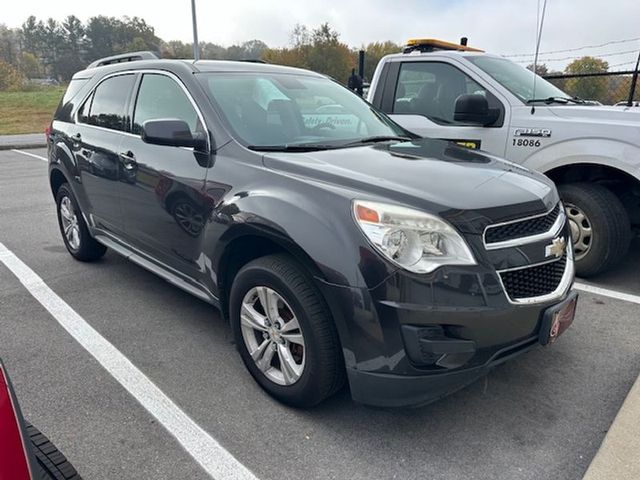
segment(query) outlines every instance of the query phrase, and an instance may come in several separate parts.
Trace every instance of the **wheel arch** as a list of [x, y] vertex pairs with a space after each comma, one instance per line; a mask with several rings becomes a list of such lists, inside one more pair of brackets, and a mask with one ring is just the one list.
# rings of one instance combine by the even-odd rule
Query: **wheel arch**
[[577, 162], [570, 164], [562, 165], [543, 172], [557, 185], [580, 182], [584, 182], [600, 184], [614, 193], [621, 200], [627, 211], [633, 224], [640, 224], [640, 180], [623, 170], [609, 165], [586, 162]]
[[250, 228], [240, 228], [227, 240], [215, 263], [215, 271], [219, 273], [217, 280], [217, 286], [220, 308], [224, 318], [228, 318], [229, 299], [232, 283], [239, 270], [245, 265], [251, 261], [264, 256], [277, 253], [284, 253], [290, 255], [303, 266], [313, 280], [324, 279], [322, 272], [311, 256], [293, 241], [276, 233]]
[[65, 183], [70, 183], [66, 176], [61, 170], [57, 168], [53, 168], [49, 175], [49, 181], [51, 190], [54, 197], [55, 198], [60, 187]]

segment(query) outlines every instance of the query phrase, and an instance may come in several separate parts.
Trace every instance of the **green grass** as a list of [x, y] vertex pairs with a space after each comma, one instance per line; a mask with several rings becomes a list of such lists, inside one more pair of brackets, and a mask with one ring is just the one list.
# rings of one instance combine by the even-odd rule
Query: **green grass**
[[50, 123], [54, 112], [65, 91], [66, 86], [53, 86], [36, 88], [28, 91], [0, 92], [0, 135], [32, 133], [41, 133]]

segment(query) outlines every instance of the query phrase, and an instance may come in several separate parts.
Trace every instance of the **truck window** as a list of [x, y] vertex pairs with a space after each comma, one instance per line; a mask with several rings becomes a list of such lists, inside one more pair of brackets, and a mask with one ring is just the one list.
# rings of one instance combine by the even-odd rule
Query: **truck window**
[[479, 94], [487, 96], [490, 105], [497, 102], [490, 93], [462, 71], [448, 64], [439, 62], [405, 62], [401, 65], [395, 93], [393, 108], [393, 114], [407, 114], [422, 115], [439, 124], [446, 125], [455, 125], [460, 123], [454, 121], [455, 100], [462, 94]]

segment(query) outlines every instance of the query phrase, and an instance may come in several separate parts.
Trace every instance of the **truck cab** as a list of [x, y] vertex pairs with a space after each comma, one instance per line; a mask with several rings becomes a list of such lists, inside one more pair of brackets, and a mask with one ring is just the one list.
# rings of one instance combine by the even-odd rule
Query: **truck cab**
[[582, 99], [574, 98], [532, 72], [509, 60], [468, 46], [431, 39], [415, 39], [408, 42], [403, 52], [384, 57], [377, 66], [368, 95], [368, 100], [408, 130], [419, 135], [451, 140], [472, 149], [479, 149], [548, 175], [559, 188], [570, 223], [578, 274], [586, 277], [608, 270], [623, 259], [628, 250], [634, 229], [640, 228], [640, 113], [639, 109], [587, 105]]

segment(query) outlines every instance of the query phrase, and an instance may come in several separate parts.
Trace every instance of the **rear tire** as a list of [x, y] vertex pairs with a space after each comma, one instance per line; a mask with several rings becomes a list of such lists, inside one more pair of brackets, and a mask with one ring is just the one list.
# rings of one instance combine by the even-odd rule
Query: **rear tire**
[[56, 206], [58, 222], [61, 234], [65, 245], [70, 254], [77, 260], [85, 262], [90, 262], [100, 259], [106, 252], [107, 248], [98, 242], [91, 236], [79, 206], [75, 197], [68, 184], [65, 183], [60, 186], [56, 195]]
[[624, 207], [616, 195], [601, 185], [588, 183], [573, 183], [558, 186], [559, 191], [565, 206], [570, 225], [576, 261], [576, 274], [582, 277], [589, 277], [608, 270], [620, 262], [628, 251], [631, 239], [631, 229], [629, 217]]
[[[236, 344], [246, 368], [261, 387], [271, 395], [283, 403], [296, 407], [308, 407], [318, 404], [339, 390], [345, 383], [345, 369], [336, 327], [327, 305], [306, 271], [287, 255], [278, 254], [263, 257], [250, 262], [239, 271], [233, 283], [230, 296], [230, 317]], [[287, 366], [280, 363], [288, 358], [296, 358], [296, 364], [292, 367], [296, 374], [287, 378]], [[274, 314], [267, 315], [261, 305], [269, 294], [269, 303], [277, 305]], [[266, 341], [265, 354], [253, 359], [248, 349], [253, 346], [254, 355]], [[246, 305], [254, 307], [252, 318], [258, 320], [248, 325]], [[286, 326], [292, 324], [297, 319], [296, 329], [290, 330]], [[264, 324], [270, 325], [273, 329], [265, 328]], [[282, 352], [280, 348], [290, 349]], [[304, 345], [299, 347], [301, 339]], [[273, 347], [273, 353], [267, 350]], [[257, 366], [262, 360], [262, 367]]]

